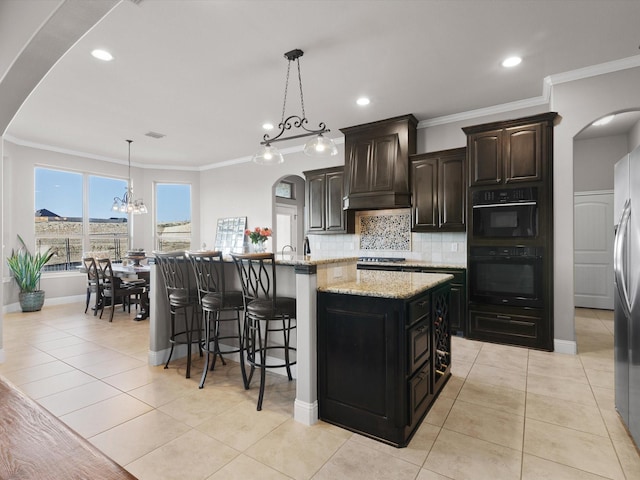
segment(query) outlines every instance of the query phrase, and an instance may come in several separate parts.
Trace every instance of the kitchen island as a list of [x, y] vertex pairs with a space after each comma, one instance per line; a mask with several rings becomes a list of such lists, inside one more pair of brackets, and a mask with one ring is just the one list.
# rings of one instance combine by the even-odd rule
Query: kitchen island
[[451, 352], [449, 314], [451, 275], [389, 271], [358, 270], [355, 278], [318, 287], [318, 384], [319, 414], [321, 419], [398, 447], [406, 446], [433, 402], [450, 376]]
[[[284, 254], [276, 255], [278, 295], [294, 296], [296, 300], [297, 331], [295, 340], [297, 348], [297, 362], [293, 370], [293, 375], [296, 379], [296, 397], [293, 414], [295, 420], [308, 425], [314, 424], [318, 419], [317, 382], [317, 334], [316, 330], [317, 290], [327, 285], [355, 279], [357, 257], [331, 257], [314, 255], [306, 256]], [[166, 360], [170, 349], [169, 339], [170, 327], [168, 302], [161, 273], [156, 267], [152, 265], [151, 278], [151, 290], [153, 294], [151, 299], [149, 365], [162, 365]], [[240, 290], [240, 284], [230, 257], [225, 267], [225, 279], [229, 284], [228, 289]], [[186, 355], [186, 348], [176, 348], [173, 359]]]

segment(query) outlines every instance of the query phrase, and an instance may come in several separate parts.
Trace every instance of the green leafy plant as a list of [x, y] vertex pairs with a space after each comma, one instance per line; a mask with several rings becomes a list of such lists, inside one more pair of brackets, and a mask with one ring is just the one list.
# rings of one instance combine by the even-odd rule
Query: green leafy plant
[[7, 263], [19, 287], [21, 292], [32, 292], [38, 290], [43, 267], [52, 257], [56, 251], [50, 247], [46, 251], [33, 254], [29, 251], [23, 239], [18, 235], [21, 246], [18, 250], [12, 249], [11, 255], [7, 259]]

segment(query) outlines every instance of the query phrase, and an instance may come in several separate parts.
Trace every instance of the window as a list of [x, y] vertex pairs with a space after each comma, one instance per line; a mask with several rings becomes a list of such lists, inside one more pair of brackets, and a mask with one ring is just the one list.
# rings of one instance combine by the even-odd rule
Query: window
[[185, 250], [191, 249], [191, 184], [173, 184], [157, 183], [156, 188], [156, 248], [162, 251]]
[[281, 181], [276, 185], [275, 192], [275, 197], [290, 199], [294, 199], [294, 187], [292, 183], [285, 181]]
[[89, 233], [88, 240], [88, 250], [95, 256], [106, 256], [110, 258], [120, 260], [129, 251], [129, 230], [127, 214], [111, 210], [115, 195], [121, 197], [127, 189], [127, 181], [113, 178], [89, 175], [88, 229]]
[[[127, 217], [117, 212], [111, 212], [112, 197], [127, 188], [127, 181], [73, 172], [36, 167], [35, 172], [35, 236], [37, 249], [55, 248], [56, 254], [44, 269], [49, 271], [70, 270], [80, 264], [85, 251], [97, 256], [108, 256], [113, 260], [119, 260], [128, 248], [128, 226]], [[85, 212], [85, 197], [88, 206]]]

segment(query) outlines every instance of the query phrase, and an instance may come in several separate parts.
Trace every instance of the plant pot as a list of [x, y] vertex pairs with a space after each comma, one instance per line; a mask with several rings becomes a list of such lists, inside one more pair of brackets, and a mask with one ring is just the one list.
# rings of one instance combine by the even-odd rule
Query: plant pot
[[41, 290], [30, 292], [19, 292], [19, 300], [22, 312], [27, 312], [40, 311], [44, 303], [45, 297], [45, 291]]

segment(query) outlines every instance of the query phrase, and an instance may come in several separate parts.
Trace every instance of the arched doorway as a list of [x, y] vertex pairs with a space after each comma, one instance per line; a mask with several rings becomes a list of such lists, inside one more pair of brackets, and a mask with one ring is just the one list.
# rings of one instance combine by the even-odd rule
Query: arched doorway
[[282, 177], [275, 182], [272, 188], [272, 224], [274, 228], [272, 243], [275, 253], [281, 253], [285, 247], [287, 252], [301, 253], [304, 235], [305, 180], [299, 176], [291, 175]]
[[576, 307], [605, 309], [612, 310], [614, 301], [613, 270], [613, 253], [614, 225], [619, 215], [614, 208], [614, 164], [640, 143], [640, 109], [621, 112], [612, 112], [615, 116], [612, 121], [604, 125], [588, 125], [574, 137], [574, 301]]

